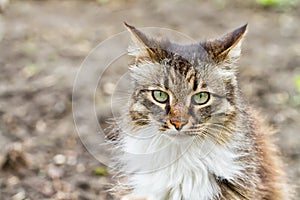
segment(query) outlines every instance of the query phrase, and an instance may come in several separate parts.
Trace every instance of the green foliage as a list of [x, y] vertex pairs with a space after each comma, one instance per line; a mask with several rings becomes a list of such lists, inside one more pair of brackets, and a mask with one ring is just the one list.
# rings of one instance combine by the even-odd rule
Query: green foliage
[[97, 3], [102, 4], [108, 3], [110, 0], [96, 0]]
[[275, 7], [281, 9], [288, 8], [294, 6], [296, 6], [299, 2], [299, 0], [256, 0], [256, 3], [261, 6], [266, 7]]
[[300, 75], [297, 75], [294, 80], [295, 80], [295, 85], [298, 92], [299, 93], [293, 96], [292, 97], [292, 104], [295, 106], [299, 106], [300, 104]]
[[108, 171], [106, 167], [102, 166], [97, 166], [99, 167], [94, 168], [94, 174], [99, 176], [103, 176], [108, 175]]
[[278, 6], [278, 4], [283, 0], [256, 0], [257, 4], [259, 4], [259, 5], [268, 7], [273, 6]]
[[298, 75], [295, 77], [295, 81], [296, 87], [300, 95], [300, 75]]

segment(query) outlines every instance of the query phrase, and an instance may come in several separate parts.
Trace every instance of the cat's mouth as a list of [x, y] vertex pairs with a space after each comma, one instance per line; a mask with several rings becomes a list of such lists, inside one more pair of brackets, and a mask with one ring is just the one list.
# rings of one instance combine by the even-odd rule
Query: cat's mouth
[[169, 137], [193, 137], [199, 135], [197, 134], [192, 132], [186, 131], [178, 131], [168, 130], [170, 131], [165, 131], [161, 133]]
[[196, 136], [194, 133], [193, 135], [186, 133], [188, 132], [183, 131], [179, 132], [180, 131], [167, 131], [169, 132], [164, 132], [162, 133], [164, 137], [171, 141], [173, 143], [178, 144], [189, 143], [193, 141], [194, 141], [194, 140]]

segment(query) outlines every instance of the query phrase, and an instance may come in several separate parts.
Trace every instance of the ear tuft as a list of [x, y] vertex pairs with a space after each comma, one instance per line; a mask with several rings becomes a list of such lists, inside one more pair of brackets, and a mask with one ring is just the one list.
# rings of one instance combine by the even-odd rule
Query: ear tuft
[[129, 23], [124, 22], [125, 27], [127, 28], [131, 35], [132, 41], [133, 41], [133, 45], [128, 47], [129, 54], [135, 56], [136, 58], [136, 60], [143, 59], [149, 59], [156, 58], [156, 55], [152, 49], [153, 45], [154, 47], [154, 42], [150, 39], [143, 33], [137, 29], [133, 26], [128, 24]]
[[210, 57], [212, 59], [216, 62], [219, 63], [228, 59], [235, 59], [239, 57], [240, 56], [242, 40], [246, 32], [248, 24], [246, 24], [242, 26], [229, 33], [226, 34], [218, 38], [206, 41], [207, 42], [202, 43], [203, 48], [206, 50]]

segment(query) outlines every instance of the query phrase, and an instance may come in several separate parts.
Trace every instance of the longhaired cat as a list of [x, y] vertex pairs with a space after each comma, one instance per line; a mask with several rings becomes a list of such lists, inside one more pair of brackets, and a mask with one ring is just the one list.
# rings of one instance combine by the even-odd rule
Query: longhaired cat
[[128, 104], [116, 128], [120, 135], [116, 145], [120, 152], [116, 159], [118, 168], [123, 176], [123, 185], [128, 188], [129, 194], [122, 199], [187, 200], [287, 200], [289, 196], [281, 160], [271, 137], [272, 131], [245, 102], [239, 88], [236, 62], [240, 55], [242, 41], [247, 29], [247, 24], [218, 38], [188, 45], [182, 45], [174, 43], [166, 39], [160, 40], [149, 37], [134, 27], [125, 23], [133, 39], [133, 45], [129, 47], [129, 54], [135, 57], [135, 62], [130, 68], [132, 83], [132, 93]]

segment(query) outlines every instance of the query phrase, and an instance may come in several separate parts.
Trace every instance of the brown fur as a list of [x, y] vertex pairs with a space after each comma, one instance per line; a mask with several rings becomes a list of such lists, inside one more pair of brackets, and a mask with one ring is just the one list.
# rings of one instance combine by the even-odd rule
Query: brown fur
[[258, 186], [258, 191], [264, 199], [276, 200], [289, 199], [289, 197], [286, 177], [284, 175], [284, 170], [282, 161], [279, 157], [279, 153], [278, 149], [274, 144], [274, 139], [273, 135], [274, 131], [270, 127], [266, 126], [265, 120], [261, 119], [256, 113], [252, 114], [253, 120], [253, 124], [255, 136], [255, 146], [257, 150], [256, 154], [258, 158], [259, 165], [257, 173], [258, 173], [261, 182]]
[[[184, 46], [173, 44], [167, 40], [159, 42], [148, 38], [141, 32], [132, 26], [125, 24], [129, 30], [144, 47], [146, 54], [137, 55], [135, 65], [136, 69], [146, 62], [153, 62], [153, 68], [159, 64], [159, 69], [144, 70], [150, 74], [144, 74], [139, 69], [134, 80], [136, 86], [128, 114], [134, 127], [142, 128], [152, 123], [156, 125], [160, 134], [175, 127], [178, 131], [189, 122], [190, 130], [181, 131], [187, 135], [197, 135], [199, 139], [211, 138], [217, 145], [232, 149], [237, 156], [236, 162], [243, 167], [242, 174], [229, 180], [211, 173], [221, 190], [219, 196], [215, 195], [215, 200], [287, 200], [291, 197], [279, 152], [274, 142], [273, 135], [274, 131], [253, 111], [246, 105], [239, 90], [236, 72], [232, 67], [234, 66], [230, 53], [242, 39], [246, 31], [247, 24], [219, 38], [196, 44]], [[149, 85], [162, 91], [174, 99], [164, 103], [158, 103], [151, 98]], [[202, 105], [194, 105], [185, 100], [200, 92], [210, 93], [212, 100]], [[215, 94], [211, 93], [206, 89], [210, 87]], [[237, 146], [229, 147], [232, 143]]]
[[[220, 199], [223, 200], [233, 199], [258, 200], [286, 200], [291, 198], [292, 194], [287, 184], [287, 180], [285, 176], [283, 164], [280, 158], [278, 148], [274, 144], [273, 129], [265, 125], [266, 124], [264, 119], [260, 118], [258, 114], [252, 111], [249, 117], [253, 131], [249, 135], [250, 139], [253, 140], [253, 145], [249, 157], [240, 161], [246, 164], [248, 163], [252, 163], [254, 168], [251, 168], [246, 171], [244, 179], [239, 180], [235, 183], [224, 180], [219, 181], [221, 188], [221, 194]], [[253, 181], [253, 184], [248, 184], [247, 181]]]

